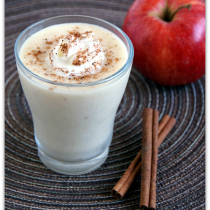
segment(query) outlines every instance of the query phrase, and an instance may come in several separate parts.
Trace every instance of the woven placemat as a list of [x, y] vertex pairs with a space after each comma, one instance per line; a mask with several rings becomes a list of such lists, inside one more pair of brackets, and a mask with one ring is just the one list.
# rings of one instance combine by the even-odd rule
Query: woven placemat
[[160, 110], [160, 119], [167, 113], [177, 119], [177, 124], [159, 149], [159, 155], [157, 185], [157, 209], [165, 210], [190, 209], [205, 209], [205, 111], [204, 107], [205, 103], [205, 77], [189, 85], [174, 87], [164, 87], [156, 84], [143, 76], [133, 68], [125, 93], [116, 116], [113, 139], [107, 161], [97, 171], [79, 176], [67, 176], [58, 174], [46, 168], [39, 160], [33, 134], [33, 127], [31, 113], [21, 87], [16, 68], [13, 50], [14, 44], [17, 37], [23, 29], [35, 22], [42, 19], [58, 15], [71, 14], [87, 15], [102, 18], [122, 28], [123, 21], [132, 1], [124, 0], [105, 1], [101, 0], [87, 1], [83, 0], [43, 0], [39, 1], [25, 0], [6, 1], [5, 17], [5, 71], [5, 148], [5, 209], [65, 209], [138, 209], [140, 194], [140, 175], [122, 200], [115, 200], [110, 194], [111, 190], [141, 148], [142, 112], [146, 106]]

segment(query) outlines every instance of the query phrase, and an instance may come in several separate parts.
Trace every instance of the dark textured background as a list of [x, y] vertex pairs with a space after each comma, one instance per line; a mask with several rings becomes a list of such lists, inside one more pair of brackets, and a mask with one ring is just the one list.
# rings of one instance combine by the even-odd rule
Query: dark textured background
[[38, 157], [33, 135], [33, 127], [31, 115], [20, 84], [16, 68], [13, 50], [15, 41], [22, 30], [33, 23], [45, 18], [59, 15], [74, 14], [87, 15], [102, 18], [121, 27], [128, 9], [133, 1], [125, 0], [116, 0], [112, 1], [98, 0], [91, 1], [85, 0], [61, 0], [39, 0], [35, 1], [27, 0], [6, 0], [5, 5], [5, 78], [5, 154], [5, 203], [6, 209], [49, 209], [53, 210], [62, 209], [138, 209], [140, 193], [140, 175], [122, 200], [116, 200], [110, 195], [110, 191], [139, 151], [141, 144], [141, 120], [142, 110], [146, 107], [157, 108], [160, 112], [160, 117], [168, 113], [177, 119], [176, 126], [161, 146], [159, 152], [157, 187], [157, 209], [165, 210], [190, 209], [205, 209], [205, 141], [204, 137], [205, 129], [204, 91], [205, 81], [204, 77], [194, 83], [185, 86], [175, 87], [165, 87], [157, 85], [144, 77], [133, 68], [126, 91], [121, 103], [116, 117], [114, 135], [108, 159], [99, 169], [89, 174], [77, 176], [68, 176], [60, 175], [49, 170], [41, 163]]

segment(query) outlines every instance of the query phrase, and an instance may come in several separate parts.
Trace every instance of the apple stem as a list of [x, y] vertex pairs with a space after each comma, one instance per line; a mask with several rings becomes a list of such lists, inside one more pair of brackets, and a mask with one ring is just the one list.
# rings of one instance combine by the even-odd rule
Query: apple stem
[[171, 21], [175, 15], [178, 11], [184, 8], [186, 8], [190, 10], [191, 8], [191, 4], [185, 4], [187, 5], [183, 5], [177, 8], [171, 15], [169, 19]]

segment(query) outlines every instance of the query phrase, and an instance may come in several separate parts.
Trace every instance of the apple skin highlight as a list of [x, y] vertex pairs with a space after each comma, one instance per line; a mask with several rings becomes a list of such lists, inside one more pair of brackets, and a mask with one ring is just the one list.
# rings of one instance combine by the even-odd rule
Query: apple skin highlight
[[[159, 84], [168, 86], [173, 85], [181, 85], [190, 83], [195, 81], [205, 74], [205, 4], [203, 0], [166, 0], [136, 0], [130, 8], [125, 19], [123, 27], [124, 32], [128, 35], [132, 42], [134, 47], [134, 64], [142, 74]], [[164, 12], [167, 10], [171, 14], [180, 7], [187, 4], [191, 4], [191, 9], [183, 8], [176, 12], [170, 21], [164, 19]]]

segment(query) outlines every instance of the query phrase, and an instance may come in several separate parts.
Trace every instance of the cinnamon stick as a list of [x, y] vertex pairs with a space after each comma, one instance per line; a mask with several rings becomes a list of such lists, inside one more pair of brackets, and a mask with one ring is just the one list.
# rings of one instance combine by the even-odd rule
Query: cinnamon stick
[[150, 191], [149, 204], [149, 208], [156, 210], [156, 187], [157, 171], [158, 153], [158, 126], [159, 112], [156, 110], [154, 110], [153, 115], [153, 119], [152, 136], [152, 155], [151, 178]]
[[[118, 199], [122, 199], [125, 194], [130, 187], [133, 182], [137, 177], [140, 172], [141, 168], [141, 161], [140, 163], [141, 155], [141, 151], [140, 151], [130, 165], [123, 175], [119, 180], [115, 186], [113, 188], [111, 192], [112, 196]], [[158, 147], [159, 147], [164, 139], [168, 134], [171, 131], [168, 129], [171, 127], [171, 130], [176, 122], [175, 119], [173, 118], [174, 120], [172, 120], [169, 127], [168, 126], [167, 132], [165, 132], [165, 128], [162, 129], [163, 133], [161, 134], [161, 138], [158, 137]], [[165, 117], [161, 120], [160, 124], [163, 123], [162, 121]], [[160, 129], [159, 128], [158, 131], [158, 135], [160, 131]], [[174, 123], [174, 124], [171, 124], [172, 123]]]
[[170, 118], [168, 122], [164, 128], [161, 132], [158, 137], [158, 147], [160, 146], [166, 137], [172, 129], [176, 123], [176, 119], [174, 118]]
[[167, 123], [169, 121], [170, 117], [169, 115], [165, 115], [162, 119], [159, 125], [158, 130], [158, 134], [161, 132]]
[[[133, 173], [140, 160], [141, 156], [141, 151], [139, 151], [139, 152], [123, 175], [114, 187], [111, 192], [112, 196], [118, 199], [121, 199], [123, 197], [127, 190], [126, 188], [123, 188], [122, 187], [129, 178], [130, 176], [131, 178], [132, 171]], [[131, 184], [135, 178], [135, 175], [133, 175], [131, 179], [132, 179]], [[122, 190], [120, 192], [119, 190], [122, 188]], [[140, 171], [140, 166], [139, 169]], [[138, 171], [137, 174], [138, 176]]]
[[152, 149], [152, 130], [153, 114], [153, 110], [149, 108], [146, 108], [143, 113], [142, 130], [142, 137], [141, 156], [141, 189], [140, 204], [140, 208], [143, 209], [147, 207], [148, 207], [149, 203], [150, 185], [151, 177], [151, 169]]

